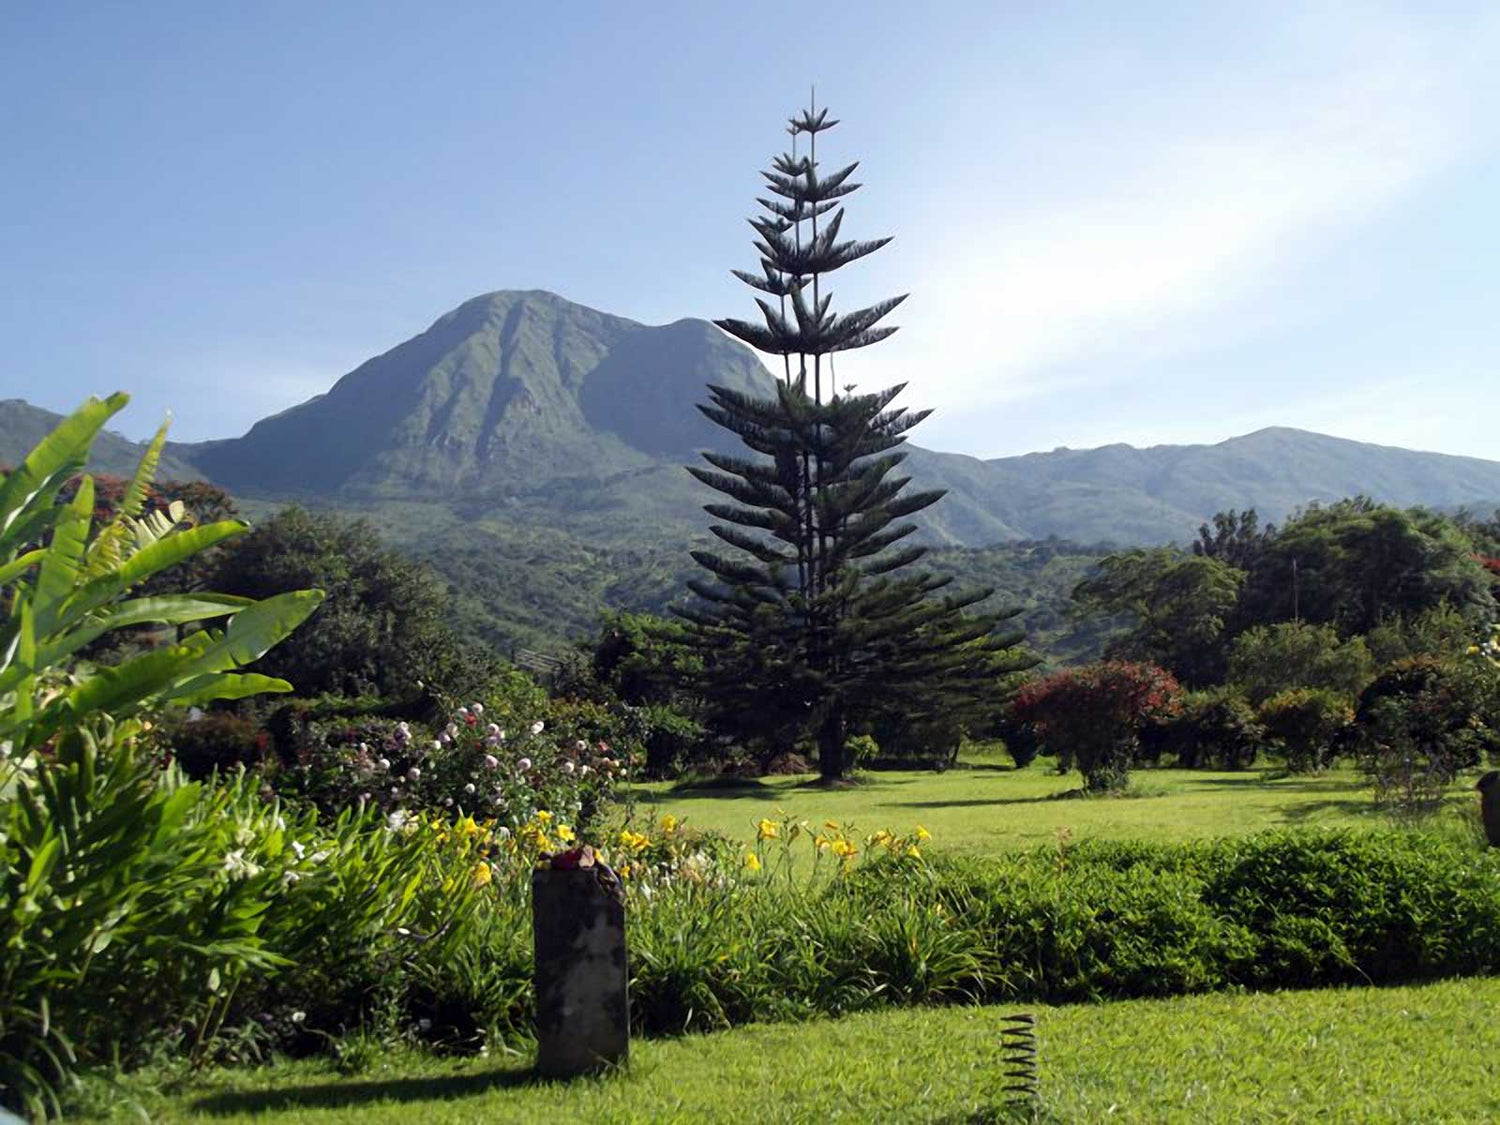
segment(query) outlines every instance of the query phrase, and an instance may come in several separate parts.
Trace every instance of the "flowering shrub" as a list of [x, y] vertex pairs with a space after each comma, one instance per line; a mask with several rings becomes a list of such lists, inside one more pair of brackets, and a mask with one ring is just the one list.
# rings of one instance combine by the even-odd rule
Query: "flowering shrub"
[[542, 809], [580, 825], [596, 821], [618, 782], [628, 775], [630, 762], [605, 739], [585, 737], [596, 730], [595, 714], [564, 704], [551, 704], [542, 696], [525, 710], [504, 701], [490, 708], [480, 701], [457, 706], [442, 726], [367, 717], [319, 720], [306, 724], [297, 739], [295, 758], [272, 781], [280, 793], [311, 801], [330, 813], [353, 807], [373, 807], [412, 814], [432, 809], [451, 817], [467, 815], [489, 818], [517, 829]]
[[1066, 669], [1022, 685], [1010, 706], [1010, 718], [1014, 723], [1033, 724], [1049, 752], [1057, 753], [1062, 770], [1076, 763], [1091, 791], [1123, 787], [1138, 750], [1140, 730], [1146, 723], [1176, 714], [1180, 710], [1182, 691], [1172, 674], [1152, 664], [1113, 661]]

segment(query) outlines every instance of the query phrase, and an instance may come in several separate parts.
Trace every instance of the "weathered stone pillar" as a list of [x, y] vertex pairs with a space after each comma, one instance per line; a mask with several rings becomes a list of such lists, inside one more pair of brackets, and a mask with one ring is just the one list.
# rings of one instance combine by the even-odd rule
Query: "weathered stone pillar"
[[563, 1078], [590, 1073], [627, 1060], [629, 1047], [628, 971], [626, 954], [624, 896], [617, 879], [607, 867], [593, 865], [569, 869], [541, 868], [532, 873], [538, 1054], [537, 1071], [541, 1076]]
[[1500, 771], [1491, 770], [1480, 777], [1476, 785], [1480, 795], [1481, 818], [1489, 845], [1500, 847]]

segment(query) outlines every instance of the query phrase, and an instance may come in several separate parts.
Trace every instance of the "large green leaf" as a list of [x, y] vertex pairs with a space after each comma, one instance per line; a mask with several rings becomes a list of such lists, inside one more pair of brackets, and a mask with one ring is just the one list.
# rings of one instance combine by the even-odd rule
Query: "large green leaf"
[[260, 694], [290, 693], [294, 688], [286, 680], [257, 673], [232, 673], [221, 672], [205, 674], [187, 681], [162, 696], [163, 701], [184, 705], [198, 705], [218, 700], [232, 700]]
[[0, 483], [0, 558], [4, 558], [22, 544], [14, 535], [17, 523], [33, 505], [50, 506], [55, 492], [68, 477], [81, 470], [86, 463], [92, 441], [106, 421], [126, 405], [129, 399], [124, 393], [117, 393], [104, 400], [92, 398], [60, 424], [32, 450], [25, 460]]
[[325, 596], [323, 591], [315, 589], [289, 592], [259, 601], [243, 609], [232, 618], [226, 630], [211, 640], [192, 662], [191, 670], [194, 674], [223, 671], [251, 664], [289, 634], [319, 607]]
[[253, 599], [229, 595], [201, 594], [147, 596], [120, 603], [110, 612], [97, 614], [82, 625], [48, 642], [38, 651], [41, 666], [52, 666], [81, 649], [105, 633], [116, 629], [150, 624], [161, 625], [175, 625], [228, 616], [253, 603]]
[[118, 568], [86, 583], [62, 608], [63, 622], [75, 622], [154, 574], [177, 564], [199, 552], [246, 531], [249, 525], [243, 520], [227, 520], [181, 531], [152, 543], [132, 556]]
[[145, 451], [118, 510], [118, 519], [135, 519], [142, 513], [150, 486], [154, 482], [155, 474], [167, 436], [168, 425], [165, 421], [155, 434]]
[[24, 574], [27, 570], [43, 561], [46, 552], [39, 548], [26, 553], [6, 564], [0, 566], [0, 587], [10, 583]]
[[93, 513], [95, 489], [92, 477], [83, 476], [73, 501], [66, 507], [66, 513], [57, 523], [38, 574], [34, 597], [37, 633], [45, 638], [55, 627], [60, 607], [74, 591], [88, 539]]

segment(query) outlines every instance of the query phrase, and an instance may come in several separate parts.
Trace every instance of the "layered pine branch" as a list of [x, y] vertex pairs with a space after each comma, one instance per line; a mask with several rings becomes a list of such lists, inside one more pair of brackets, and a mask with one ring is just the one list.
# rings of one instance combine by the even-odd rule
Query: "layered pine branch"
[[907, 432], [930, 413], [892, 406], [905, 384], [872, 394], [838, 393], [833, 356], [879, 342], [897, 329], [880, 323], [905, 296], [842, 315], [834, 312], [826, 277], [890, 242], [841, 240], [845, 199], [856, 190], [854, 163], [824, 177], [817, 161], [817, 137], [838, 123], [811, 106], [789, 122], [793, 148], [764, 173], [772, 197], [758, 200], [765, 214], [751, 220], [761, 272], [734, 271], [757, 295], [762, 324], [730, 318], [716, 322], [724, 331], [783, 361], [775, 398], [762, 399], [713, 385], [703, 414], [739, 437], [749, 456], [710, 453], [688, 471], [727, 500], [707, 505], [714, 535], [733, 552], [694, 551], [709, 579], [689, 583], [699, 602], [683, 612], [704, 657], [709, 694], [723, 726], [744, 738], [782, 747], [815, 737], [823, 775], [837, 778], [847, 770], [846, 738], [884, 720], [913, 731], [939, 717], [972, 717], [999, 701], [1002, 677], [1030, 662], [1015, 650], [1021, 635], [996, 631], [1013, 613], [966, 613], [989, 595], [989, 590], [949, 591], [949, 580], [914, 568], [927, 549], [909, 541], [919, 526], [910, 518], [941, 499], [943, 491], [913, 491], [900, 471]]

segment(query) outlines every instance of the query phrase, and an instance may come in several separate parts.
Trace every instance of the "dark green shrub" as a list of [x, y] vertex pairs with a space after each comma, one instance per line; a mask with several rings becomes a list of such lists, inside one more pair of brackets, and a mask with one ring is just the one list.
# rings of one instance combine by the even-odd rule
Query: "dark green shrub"
[[252, 720], [225, 712], [209, 712], [186, 716], [173, 716], [163, 724], [159, 736], [162, 747], [189, 777], [199, 781], [215, 774], [226, 775], [239, 768], [253, 769], [264, 765], [274, 753], [270, 734]]
[[1450, 661], [1418, 656], [1391, 664], [1361, 695], [1356, 715], [1360, 764], [1381, 803], [1410, 814], [1434, 809], [1460, 770], [1479, 765], [1484, 755], [1500, 751], [1500, 687], [1488, 665], [1473, 659]]
[[1143, 745], [1150, 745], [1160, 754], [1171, 754], [1181, 768], [1211, 767], [1228, 770], [1247, 768], [1252, 765], [1268, 740], [1266, 728], [1248, 702], [1235, 689], [1221, 688], [1184, 695], [1181, 712], [1149, 727], [1142, 734]]
[[1342, 695], [1325, 689], [1290, 689], [1270, 698], [1259, 709], [1260, 718], [1271, 738], [1276, 740], [1292, 772], [1314, 772], [1325, 768], [1333, 762], [1353, 719], [1353, 709]]
[[1227, 681], [1257, 707], [1278, 693], [1295, 688], [1327, 689], [1353, 699], [1374, 676], [1375, 665], [1362, 637], [1342, 641], [1334, 626], [1292, 621], [1249, 629], [1235, 640], [1230, 653]]
[[1017, 769], [1024, 769], [1044, 751], [1039, 733], [1035, 724], [1019, 721], [1006, 715], [997, 725], [997, 733], [1003, 742]]

